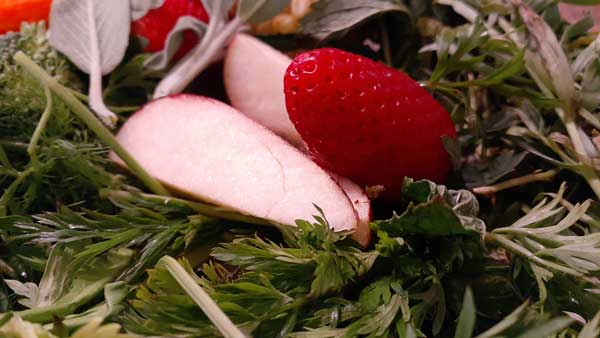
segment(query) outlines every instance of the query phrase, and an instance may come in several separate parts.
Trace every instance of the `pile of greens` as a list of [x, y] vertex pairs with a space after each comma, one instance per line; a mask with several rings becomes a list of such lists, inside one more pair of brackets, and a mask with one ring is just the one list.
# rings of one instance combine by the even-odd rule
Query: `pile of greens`
[[[132, 176], [107, 161], [108, 150], [119, 152], [120, 144], [86, 107], [88, 79], [47, 43], [45, 23], [24, 24], [20, 32], [0, 35], [0, 274], [0, 337], [331, 337], [479, 337], [565, 337], [594, 338], [600, 336], [600, 97], [600, 36], [587, 32], [594, 22], [589, 17], [571, 26], [561, 21], [556, 0], [485, 0], [389, 1], [321, 0], [315, 4], [296, 35], [263, 37], [282, 51], [331, 45], [376, 59], [402, 70], [422, 82], [451, 112], [460, 137], [444, 140], [456, 169], [447, 186], [406, 178], [401, 201], [392, 206], [374, 203], [374, 244], [362, 249], [344, 234], [330, 231], [326, 216], [316, 207], [314, 219], [297, 221], [297, 228], [279, 227], [217, 207], [161, 194], [161, 187], [140, 168]], [[149, 97], [165, 74], [145, 68], [146, 56], [131, 46], [123, 61], [105, 80], [104, 101], [123, 120]]]

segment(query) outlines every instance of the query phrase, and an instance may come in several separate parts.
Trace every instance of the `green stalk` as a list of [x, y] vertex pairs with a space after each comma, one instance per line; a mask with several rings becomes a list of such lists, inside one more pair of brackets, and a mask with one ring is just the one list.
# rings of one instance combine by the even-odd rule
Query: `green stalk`
[[523, 312], [527, 309], [530, 304], [528, 300], [516, 309], [509, 315], [502, 320], [491, 328], [474, 338], [490, 338], [499, 336], [503, 332], [511, 327], [519, 321], [522, 317]]
[[116, 201], [130, 202], [134, 202], [140, 198], [148, 201], [165, 205], [171, 205], [184, 207], [192, 209], [205, 216], [217, 218], [232, 221], [267, 226], [272, 226], [277, 225], [272, 222], [262, 218], [259, 218], [242, 214], [236, 211], [206, 203], [196, 202], [173, 197], [169, 197], [151, 194], [143, 194], [145, 193], [135, 194], [127, 191], [117, 190], [102, 189], [100, 192], [100, 197], [105, 198], [112, 199]]
[[14, 181], [6, 188], [4, 192], [0, 198], [0, 217], [6, 216], [7, 212], [8, 204], [19, 187], [24, 180], [35, 171], [34, 167], [30, 167], [24, 171], [19, 173]]
[[52, 113], [53, 102], [52, 98], [52, 94], [49, 88], [45, 87], [46, 102], [46, 106], [44, 111], [36, 128], [30, 140], [27, 150], [29, 156], [33, 158], [36, 157], [36, 153], [38, 145], [39, 140], [41, 136], [47, 125], [49, 119]]
[[196, 303], [225, 338], [248, 338], [235, 325], [202, 288], [176, 260], [169, 256], [165, 256], [159, 260], [158, 265], [164, 267], [172, 276], [184, 290]]
[[14, 168], [7, 155], [1, 143], [0, 144], [0, 164], [4, 167], [8, 169], [14, 170]]
[[29, 73], [58, 96], [71, 108], [72, 112], [86, 124], [90, 130], [96, 134], [100, 140], [110, 147], [125, 163], [132, 172], [153, 192], [162, 195], [170, 195], [160, 182], [147, 173], [143, 167], [128, 153], [116, 139], [112, 133], [98, 120], [92, 112], [73, 95], [70, 91], [60, 84], [26, 55], [21, 52], [17, 52], [14, 57], [14, 61], [25, 69]]
[[[563, 120], [565, 127], [570, 138], [576, 153], [577, 157], [583, 156], [587, 157], [588, 156], [582, 141], [580, 133], [574, 118], [570, 117], [575, 114], [570, 114], [569, 116], [565, 116]], [[600, 199], [600, 179], [597, 174], [595, 170], [591, 167], [585, 164], [578, 158], [578, 159], [581, 164], [579, 171], [580, 175], [584, 177], [588, 183], [591, 188], [594, 192], [598, 199]]]
[[486, 238], [507, 250], [513, 253], [521, 256], [527, 259], [536, 264], [547, 268], [552, 270], [557, 271], [576, 277], [585, 279], [585, 275], [573, 269], [548, 261], [537, 256], [525, 248], [513, 242], [504, 236], [499, 234], [487, 233]]

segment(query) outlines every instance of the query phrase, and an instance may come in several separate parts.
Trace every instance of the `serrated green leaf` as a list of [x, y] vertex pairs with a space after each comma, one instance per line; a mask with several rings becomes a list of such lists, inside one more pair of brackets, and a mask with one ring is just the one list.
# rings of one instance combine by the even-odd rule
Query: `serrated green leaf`
[[454, 191], [425, 180], [415, 182], [410, 179], [406, 179], [403, 188], [403, 197], [409, 204], [407, 209], [401, 215], [395, 214], [391, 219], [373, 222], [372, 226], [377, 230], [383, 230], [393, 237], [402, 236], [408, 234], [416, 234], [428, 236], [474, 235], [483, 235], [485, 231], [485, 223], [477, 217], [479, 210], [479, 205], [476, 198], [471, 192], [464, 190]]

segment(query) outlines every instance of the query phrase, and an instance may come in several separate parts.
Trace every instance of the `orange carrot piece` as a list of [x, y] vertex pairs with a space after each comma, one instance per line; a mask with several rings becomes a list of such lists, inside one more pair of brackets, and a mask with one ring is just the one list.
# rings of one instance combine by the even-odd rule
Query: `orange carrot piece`
[[18, 31], [22, 22], [36, 22], [48, 19], [52, 0], [0, 0], [0, 35], [9, 31]]

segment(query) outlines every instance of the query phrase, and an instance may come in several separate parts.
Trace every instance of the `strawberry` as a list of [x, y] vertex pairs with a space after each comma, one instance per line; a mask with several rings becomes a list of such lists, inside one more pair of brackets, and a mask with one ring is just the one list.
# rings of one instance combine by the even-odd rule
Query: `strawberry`
[[[208, 15], [200, 0], [165, 0], [161, 7], [150, 10], [145, 16], [133, 22], [131, 28], [132, 34], [146, 39], [148, 43], [144, 51], [147, 52], [157, 52], [162, 50], [165, 46], [166, 38], [176, 24], [179, 18], [183, 16], [192, 16], [204, 22], [208, 22]], [[192, 49], [198, 42], [197, 36], [191, 31], [185, 31], [182, 45], [175, 56], [175, 60], [179, 59]]]
[[442, 143], [442, 136], [455, 137], [456, 131], [448, 113], [424, 88], [406, 74], [369, 59], [337, 49], [323, 48], [298, 55], [287, 69], [284, 81], [284, 90], [289, 117], [304, 141], [313, 160], [326, 169], [347, 177], [362, 185], [383, 185], [389, 196], [397, 196], [405, 176], [417, 179], [430, 179], [437, 182], [444, 182], [451, 169], [450, 158]]

